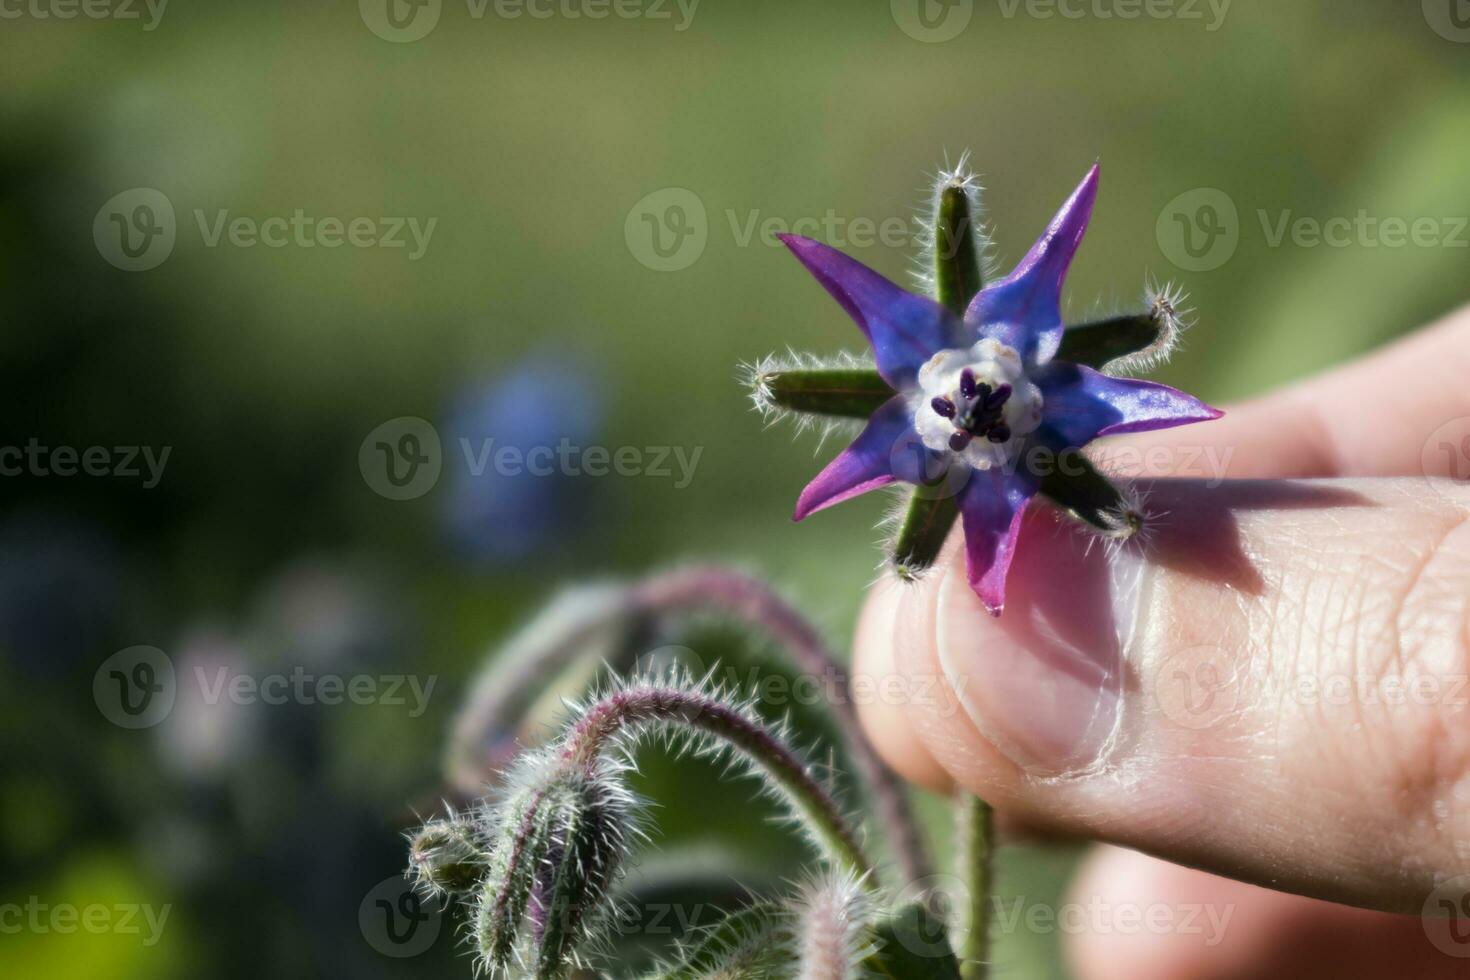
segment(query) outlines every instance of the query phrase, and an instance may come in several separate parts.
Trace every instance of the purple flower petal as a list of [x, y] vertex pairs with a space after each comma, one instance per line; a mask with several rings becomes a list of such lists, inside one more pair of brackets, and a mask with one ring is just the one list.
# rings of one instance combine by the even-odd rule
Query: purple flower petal
[[979, 292], [968, 309], [964, 320], [985, 337], [993, 338], [1017, 350], [1031, 363], [1044, 364], [1055, 354], [1062, 336], [1061, 291], [1068, 271], [1089, 224], [1098, 191], [1100, 168], [1095, 165], [1053, 220], [1050, 226], [1009, 277]]
[[798, 500], [793, 520], [800, 521], [814, 513], [866, 492], [895, 482], [894, 451], [905, 439], [917, 440], [905, 399], [901, 396], [891, 399], [875, 412], [863, 432], [819, 474], [802, 492]]
[[1035, 492], [1034, 482], [1016, 474], [1008, 474], [1000, 468], [973, 473], [959, 502], [965, 539], [968, 581], [972, 589], [993, 615], [999, 616], [1004, 608], [1006, 580], [1027, 502]]
[[1107, 376], [1085, 366], [1055, 363], [1033, 378], [1043, 393], [1043, 424], [1060, 436], [1067, 446], [1081, 448], [1097, 437], [1162, 429], [1219, 418], [1224, 414], [1192, 396], [1168, 386], [1151, 382]]
[[823, 244], [799, 235], [780, 235], [782, 241], [850, 315], [869, 340], [881, 375], [896, 388], [908, 384], [922, 365], [939, 350], [955, 346], [962, 330], [959, 321], [950, 311], [932, 299], [912, 294], [860, 263]]

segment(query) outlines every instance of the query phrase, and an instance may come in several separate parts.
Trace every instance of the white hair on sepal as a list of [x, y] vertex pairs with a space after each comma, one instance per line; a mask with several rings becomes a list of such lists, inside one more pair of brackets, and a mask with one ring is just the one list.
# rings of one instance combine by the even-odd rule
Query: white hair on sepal
[[766, 429], [788, 420], [793, 423], [794, 435], [798, 437], [811, 430], [819, 434], [815, 452], [819, 453], [829, 436], [836, 434], [855, 436], [866, 423], [865, 419], [822, 415], [798, 411], [781, 406], [774, 401], [771, 389], [771, 378], [778, 374], [795, 371], [844, 370], [877, 370], [871, 356], [842, 352], [824, 357], [788, 349], [784, 355], [770, 354], [754, 362], [741, 362], [737, 374], [739, 382], [747, 389], [754, 411], [761, 415]]
[[1103, 366], [1104, 373], [1111, 375], [1135, 375], [1146, 374], [1165, 364], [1181, 345], [1184, 332], [1193, 324], [1194, 310], [1188, 306], [1189, 298], [1183, 287], [1175, 283], [1161, 282], [1150, 277], [1145, 284], [1145, 301], [1148, 316], [1158, 324], [1159, 332], [1156, 340], [1143, 349], [1113, 360]]
[[972, 235], [978, 261], [985, 281], [989, 282], [996, 277], [997, 267], [993, 254], [993, 242], [988, 225], [984, 223], [982, 202], [983, 188], [978, 175], [970, 166], [970, 151], [966, 149], [952, 166], [947, 151], [943, 163], [933, 176], [922, 204], [914, 210], [919, 232], [916, 239], [920, 252], [915, 256], [912, 277], [917, 286], [932, 298], [937, 292], [934, 267], [934, 257], [940, 205], [944, 191], [951, 188], [961, 189], [966, 196], [973, 224]]

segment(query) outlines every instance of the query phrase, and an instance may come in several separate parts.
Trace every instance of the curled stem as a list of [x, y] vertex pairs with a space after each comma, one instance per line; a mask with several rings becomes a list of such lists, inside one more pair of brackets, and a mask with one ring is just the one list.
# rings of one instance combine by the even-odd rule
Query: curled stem
[[834, 864], [876, 887], [870, 862], [834, 798], [811, 774], [807, 766], [775, 735], [740, 710], [717, 697], [676, 686], [648, 685], [616, 691], [595, 702], [585, 711], [563, 739], [559, 760], [565, 765], [591, 771], [617, 735], [642, 728], [671, 725], [688, 727], [713, 736], [763, 770]]
[[523, 711], [548, 679], [583, 659], [599, 660], [617, 645], [607, 639], [609, 632], [639, 630], [703, 612], [724, 615], [768, 635], [796, 670], [821, 680], [838, 695], [828, 699], [834, 721], [850, 752], [865, 794], [870, 798], [904, 879], [914, 882], [932, 873], [906, 791], [867, 739], [848, 692], [848, 674], [813, 625], [771, 587], [753, 576], [721, 566], [693, 565], [655, 574], [631, 585], [609, 585], [573, 591], [555, 602], [482, 674], [456, 724], [449, 754], [449, 778], [466, 796], [481, 791], [520, 746], [506, 745], [505, 730], [514, 729], [522, 741], [532, 741], [537, 732], [513, 714]]
[[[716, 566], [688, 566], [648, 578], [635, 590], [645, 611], [718, 611], [764, 631], [773, 638], [797, 670], [830, 681], [833, 689], [845, 695], [850, 690], [848, 674], [813, 625], [768, 585], [746, 574]], [[864, 789], [872, 801], [903, 876], [911, 882], [930, 875], [930, 868], [907, 794], [896, 775], [878, 755], [864, 731], [850, 696], [831, 697], [829, 706], [838, 729], [850, 751]]]

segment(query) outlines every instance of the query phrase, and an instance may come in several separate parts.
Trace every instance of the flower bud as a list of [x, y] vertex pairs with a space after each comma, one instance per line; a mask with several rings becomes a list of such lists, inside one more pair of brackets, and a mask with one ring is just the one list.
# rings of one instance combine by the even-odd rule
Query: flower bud
[[478, 900], [474, 929], [482, 964], [492, 975], [509, 967], [512, 961], [538, 978], [561, 978], [581, 963], [578, 950], [608, 911], [609, 893], [632, 839], [638, 835], [636, 801], [622, 784], [618, 768], [602, 764], [589, 768], [552, 766], [544, 759], [538, 761], [545, 777], [527, 781], [497, 809], [498, 836]]
[[451, 818], [429, 822], [412, 838], [410, 848], [410, 870], [428, 891], [435, 896], [458, 896], [471, 892], [485, 874], [488, 855], [477, 840], [472, 826], [467, 822]]

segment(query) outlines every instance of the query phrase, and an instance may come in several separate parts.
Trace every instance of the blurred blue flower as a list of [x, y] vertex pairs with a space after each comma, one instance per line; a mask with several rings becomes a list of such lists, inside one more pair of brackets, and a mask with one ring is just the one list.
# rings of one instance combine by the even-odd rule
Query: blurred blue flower
[[456, 550], [464, 559], [483, 566], [524, 559], [565, 537], [577, 526], [590, 488], [576, 478], [579, 454], [600, 433], [605, 412], [605, 392], [598, 375], [585, 362], [540, 353], [526, 358], [500, 376], [469, 385], [451, 403], [443, 433], [446, 477], [440, 519]]

